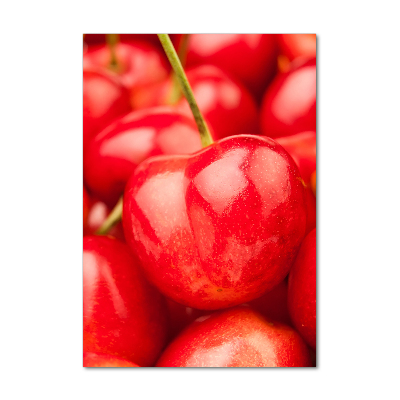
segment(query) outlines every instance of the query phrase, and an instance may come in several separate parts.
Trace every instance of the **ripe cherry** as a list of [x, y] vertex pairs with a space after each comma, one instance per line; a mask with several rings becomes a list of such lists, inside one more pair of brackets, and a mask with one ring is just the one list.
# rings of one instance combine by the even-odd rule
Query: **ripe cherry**
[[131, 111], [129, 93], [116, 76], [105, 71], [84, 69], [83, 72], [83, 152], [84, 154], [92, 138], [101, 130], [116, 118]]
[[315, 229], [307, 235], [302, 244], [294, 264], [289, 274], [288, 293], [288, 305], [291, 318], [295, 327], [307, 343], [315, 350], [316, 348], [316, 231]]
[[83, 352], [83, 367], [139, 367], [139, 365], [124, 359], [110, 355], [106, 354], [93, 353], [89, 352]]
[[161, 156], [148, 159], [139, 165], [127, 183], [124, 194], [123, 223], [126, 240], [133, 252], [137, 253], [148, 278], [162, 293], [180, 303], [193, 308], [213, 310], [240, 304], [258, 297], [282, 281], [287, 274], [305, 234], [306, 224], [306, 208], [304, 186], [294, 161], [281, 146], [269, 138], [247, 135], [238, 135], [221, 140], [190, 156]]
[[100, 199], [107, 203], [110, 207], [114, 206], [118, 199], [122, 195], [125, 185], [133, 171], [142, 161], [151, 156], [166, 154], [190, 154], [201, 149], [201, 143], [196, 125], [194, 121], [171, 107], [158, 107], [133, 112], [116, 121], [96, 136], [89, 146], [84, 158], [84, 179], [89, 189]]
[[265, 319], [258, 313], [247, 307], [238, 307], [226, 311], [213, 313], [213, 315], [200, 317], [179, 335], [166, 349], [156, 364], [157, 367], [311, 367], [312, 363], [308, 349], [305, 343], [295, 330], [283, 324]]
[[299, 64], [294, 63], [289, 71], [278, 75], [270, 85], [264, 96], [261, 111], [261, 128], [264, 136], [275, 138], [292, 135], [306, 131], [316, 131], [316, 61], [315, 58]]
[[217, 66], [243, 83], [257, 98], [261, 97], [267, 86], [275, 74], [276, 70], [278, 48], [277, 43], [277, 35], [261, 34], [192, 34], [189, 38], [189, 46], [187, 60], [187, 67], [198, 65], [209, 64]]
[[101, 236], [85, 236], [83, 240], [83, 352], [104, 353], [123, 358], [143, 366], [152, 366], [158, 357], [166, 342], [167, 329], [166, 308], [163, 298], [144, 278], [137, 264], [126, 245], [113, 238]]

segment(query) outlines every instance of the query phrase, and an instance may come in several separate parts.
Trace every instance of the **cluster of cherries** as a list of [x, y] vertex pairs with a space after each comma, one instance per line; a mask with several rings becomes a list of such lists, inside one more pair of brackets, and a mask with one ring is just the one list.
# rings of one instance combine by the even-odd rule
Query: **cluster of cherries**
[[[186, 73], [180, 76], [167, 52], [177, 55], [164, 35], [122, 35], [84, 35], [83, 59], [83, 366], [95, 367], [308, 367], [316, 364], [316, 35], [224, 34], [177, 34], [170, 37]], [[186, 78], [201, 113], [196, 114], [186, 98], [179, 84]]]

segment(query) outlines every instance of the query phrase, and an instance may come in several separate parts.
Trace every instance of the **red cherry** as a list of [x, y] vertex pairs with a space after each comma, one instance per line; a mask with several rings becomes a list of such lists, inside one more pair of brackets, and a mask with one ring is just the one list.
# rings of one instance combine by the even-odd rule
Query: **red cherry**
[[261, 315], [247, 307], [238, 307], [230, 310], [215, 313], [210, 316], [200, 317], [169, 345], [160, 358], [156, 365], [158, 367], [311, 367], [312, 365], [309, 351], [302, 339], [293, 329], [283, 324], [266, 320]]
[[292, 325], [287, 305], [287, 295], [288, 285], [286, 279], [279, 284], [259, 298], [255, 299], [248, 303], [250, 307], [261, 314], [266, 318], [275, 321], [288, 325]]
[[84, 233], [87, 226], [89, 212], [90, 206], [90, 199], [88, 194], [84, 186], [83, 187], [83, 229]]
[[248, 135], [241, 135], [220, 140], [191, 156], [162, 156], [149, 159], [139, 165], [126, 185], [124, 196], [123, 223], [127, 243], [139, 257], [147, 276], [162, 293], [180, 303], [198, 309], [216, 309], [233, 306], [256, 298], [282, 281], [287, 274], [305, 234], [306, 222], [306, 211], [304, 187], [297, 168], [293, 160], [283, 148], [271, 139]]
[[309, 131], [307, 132], [303, 132], [293, 135], [276, 139], [277, 142], [282, 145], [285, 149], [292, 157], [296, 163], [303, 179], [307, 185], [310, 183], [311, 174], [316, 170], [316, 131]]
[[277, 57], [278, 51], [276, 35], [262, 34], [192, 34], [189, 38], [189, 47], [187, 59], [187, 66], [207, 64], [213, 64], [235, 77], [246, 85], [247, 88], [258, 98], [262, 95], [266, 87], [273, 77], [276, 71]]
[[316, 57], [316, 34], [278, 34], [278, 40], [281, 53], [285, 56], [291, 61], [299, 57], [305, 57], [309, 58]]
[[[119, 76], [122, 82], [127, 88], [131, 89], [139, 86], [161, 81], [168, 76], [169, 67], [165, 58], [160, 51], [149, 43], [138, 41], [126, 43], [116, 43], [115, 50], [118, 67], [115, 71]], [[89, 47], [83, 56], [83, 63], [84, 67], [91, 67], [110, 68], [111, 58], [111, 52], [108, 45], [101, 45]]]
[[[243, 133], [255, 134], [259, 133], [258, 114], [256, 103], [245, 87], [239, 82], [232, 79], [221, 70], [216, 67], [209, 65], [199, 66], [186, 71], [187, 78], [190, 84], [199, 109], [213, 132], [213, 136], [218, 139]], [[163, 104], [168, 104], [174, 86], [170, 77], [162, 83], [144, 88], [133, 97], [132, 102], [135, 108], [141, 108]], [[181, 111], [193, 118], [190, 108], [185, 98], [181, 98], [176, 107]]]
[[127, 113], [131, 110], [129, 97], [129, 93], [125, 87], [121, 84], [118, 78], [106, 72], [98, 70], [98, 71], [83, 69], [83, 152], [85, 153], [87, 147], [93, 137], [109, 123], [118, 117]]
[[278, 75], [271, 84], [265, 94], [261, 110], [261, 126], [263, 135], [274, 138], [291, 135], [306, 131], [316, 131], [316, 61], [315, 58], [298, 65], [295, 64], [289, 71]]
[[123, 358], [143, 366], [152, 366], [166, 343], [167, 326], [165, 304], [160, 294], [146, 282], [127, 246], [115, 239], [99, 236], [83, 237], [83, 352], [104, 353]]
[[93, 353], [89, 352], [83, 352], [83, 367], [140, 367], [136, 364], [127, 360], [110, 355], [106, 354]]
[[151, 156], [166, 154], [190, 154], [202, 148], [197, 127], [194, 120], [184, 115], [171, 107], [157, 107], [133, 112], [123, 118], [116, 121], [95, 137], [85, 154], [84, 165], [84, 180], [92, 192], [111, 207], [115, 204], [123, 192], [126, 182], [139, 163]]
[[[84, 230], [84, 236], [93, 235], [103, 224], [109, 215], [112, 210], [103, 202], [100, 200], [92, 200], [92, 204], [89, 211], [87, 221], [87, 226]], [[107, 235], [112, 236], [120, 241], [125, 242], [125, 238], [121, 221], [114, 226], [110, 229]]]
[[291, 318], [295, 327], [307, 343], [315, 350], [316, 348], [316, 231], [315, 229], [307, 235], [302, 244], [294, 264], [289, 274], [288, 295], [288, 305]]

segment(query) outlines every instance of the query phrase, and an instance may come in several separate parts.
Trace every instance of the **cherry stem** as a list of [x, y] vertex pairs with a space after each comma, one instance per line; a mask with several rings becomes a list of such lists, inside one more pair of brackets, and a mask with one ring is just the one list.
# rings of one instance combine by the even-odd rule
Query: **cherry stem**
[[95, 233], [97, 235], [107, 235], [111, 228], [115, 226], [122, 218], [123, 202], [123, 197], [121, 197], [111, 212], [102, 225]]
[[[180, 99], [182, 94], [180, 84], [176, 75], [174, 71], [172, 71], [171, 79], [173, 82], [172, 89], [167, 103], [172, 105], [177, 103]], [[189, 34], [182, 34], [179, 44], [177, 53], [183, 69], [185, 66], [187, 55], [189, 39]]]
[[159, 39], [174, 71], [181, 86], [181, 88], [188, 102], [199, 130], [202, 146], [206, 147], [214, 142], [208, 129], [205, 121], [199, 109], [188, 81], [178, 56], [170, 39], [168, 34], [158, 34]]
[[110, 65], [109, 65], [112, 70], [116, 70], [118, 67], [118, 63], [116, 53], [116, 45], [118, 44], [119, 40], [119, 35], [117, 34], [106, 34], [106, 36], [107, 44], [110, 50], [111, 56]]

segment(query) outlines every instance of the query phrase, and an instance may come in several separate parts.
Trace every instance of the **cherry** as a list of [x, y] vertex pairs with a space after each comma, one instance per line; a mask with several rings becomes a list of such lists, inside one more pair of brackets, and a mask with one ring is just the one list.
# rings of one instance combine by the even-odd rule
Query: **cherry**
[[98, 236], [85, 236], [83, 240], [83, 352], [104, 353], [126, 359], [142, 366], [152, 366], [166, 343], [167, 326], [166, 315], [166, 307], [161, 295], [152, 287], [145, 280], [137, 264], [126, 245], [113, 238]]
[[263, 135], [274, 138], [282, 137], [291, 135], [306, 131], [316, 131], [316, 60], [314, 58], [299, 64], [295, 62], [289, 71], [278, 75], [273, 81], [264, 95], [261, 111], [261, 127]]
[[[244, 133], [255, 134], [259, 133], [258, 116], [257, 106], [251, 95], [241, 83], [232, 79], [221, 70], [211, 65], [204, 65], [199, 67], [188, 69], [186, 73], [198, 106], [202, 113], [205, 119], [212, 129], [214, 137], [218, 139], [229, 136]], [[132, 101], [134, 108], [142, 108], [162, 104], [168, 104], [170, 101], [174, 83], [171, 77], [170, 77], [162, 83], [156, 84], [138, 91]], [[178, 109], [193, 118], [188, 104], [185, 98], [181, 98], [176, 105]]]
[[110, 69], [118, 74], [123, 84], [128, 88], [132, 90], [139, 86], [161, 81], [167, 77], [169, 72], [169, 68], [164, 56], [155, 47], [148, 43], [139, 41], [133, 41], [125, 43], [118, 42], [115, 46], [115, 54], [117, 63], [116, 67], [112, 65], [112, 54], [108, 45], [101, 45], [89, 47], [83, 56], [83, 63], [84, 67], [97, 67]]
[[259, 298], [253, 300], [248, 303], [250, 307], [261, 314], [266, 318], [270, 320], [276, 321], [288, 325], [292, 325], [287, 305], [287, 297], [288, 285], [286, 279], [279, 284]]
[[140, 367], [136, 364], [127, 360], [110, 355], [106, 354], [93, 353], [89, 352], [83, 352], [83, 367]]
[[208, 64], [212, 64], [235, 77], [246, 85], [247, 88], [259, 99], [276, 72], [276, 66], [278, 50], [276, 35], [260, 34], [191, 34], [189, 40], [189, 46], [187, 60], [187, 67], [197, 65]]
[[296, 163], [303, 179], [307, 185], [310, 183], [311, 175], [316, 169], [316, 131], [310, 131], [306, 132], [302, 132], [294, 135], [274, 139], [285, 148], [292, 157]]
[[289, 274], [288, 289], [288, 304], [290, 316], [295, 327], [307, 343], [315, 350], [316, 348], [316, 228], [305, 237], [294, 264]]
[[308, 349], [301, 337], [291, 328], [283, 324], [264, 319], [261, 315], [247, 307], [238, 307], [227, 311], [213, 313], [211, 316], [204, 316], [199, 318], [193, 323], [172, 342], [163, 353], [157, 363], [156, 367], [311, 367], [312, 363]]
[[163, 154], [190, 154], [201, 149], [201, 143], [196, 125], [192, 118], [186, 116], [171, 107], [158, 107], [139, 111], [135, 111], [116, 121], [96, 136], [89, 146], [84, 158], [84, 179], [89, 189], [112, 208], [122, 194], [126, 183], [132, 173], [139, 164], [148, 157]]
[[126, 88], [122, 85], [118, 78], [110, 74], [105, 71], [84, 69], [83, 72], [83, 152], [85, 153], [87, 147], [94, 136], [109, 123], [118, 117], [127, 113], [131, 110], [129, 97], [129, 93]]
[[289, 61], [293, 61], [295, 59], [299, 57], [304, 57], [309, 58], [316, 57], [316, 34], [279, 34], [278, 39], [279, 47], [282, 54], [287, 57]]
[[161, 156], [147, 159], [138, 166], [127, 183], [124, 194], [123, 223], [126, 240], [132, 251], [138, 255], [148, 278], [165, 295], [180, 303], [193, 308], [210, 310], [233, 306], [257, 298], [281, 282], [287, 274], [305, 234], [306, 224], [306, 209], [304, 188], [298, 169], [293, 160], [281, 146], [269, 138], [247, 135], [239, 135], [223, 139], [190, 156]]

